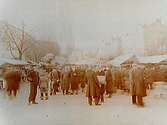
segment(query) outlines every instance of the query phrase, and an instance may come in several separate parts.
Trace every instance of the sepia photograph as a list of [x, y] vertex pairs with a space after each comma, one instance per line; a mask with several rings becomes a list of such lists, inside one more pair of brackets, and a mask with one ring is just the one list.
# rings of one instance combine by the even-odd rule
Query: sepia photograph
[[0, 125], [167, 125], [167, 0], [0, 0]]

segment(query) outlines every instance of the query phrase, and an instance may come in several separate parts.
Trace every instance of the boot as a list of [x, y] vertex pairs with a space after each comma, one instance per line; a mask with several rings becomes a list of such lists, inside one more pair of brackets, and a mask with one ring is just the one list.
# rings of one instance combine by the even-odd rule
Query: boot
[[47, 100], [48, 100], [48, 93], [45, 93], [46, 98], [44, 99]]
[[42, 99], [40, 100], [44, 100], [44, 98], [43, 97], [39, 97]]
[[33, 101], [32, 104], [39, 104], [37, 102]]
[[91, 107], [92, 104], [92, 97], [88, 97], [88, 102]]
[[113, 95], [109, 94], [108, 98], [111, 98], [112, 96]]

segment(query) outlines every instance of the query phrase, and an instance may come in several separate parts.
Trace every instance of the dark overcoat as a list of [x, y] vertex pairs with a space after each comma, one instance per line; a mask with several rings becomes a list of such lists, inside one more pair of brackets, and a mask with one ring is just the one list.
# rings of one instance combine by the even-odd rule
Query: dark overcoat
[[19, 84], [21, 80], [21, 72], [12, 70], [7, 71], [4, 75], [4, 77], [6, 81], [7, 87], [7, 91], [16, 90], [20, 89], [19, 88], [19, 85], [21, 84]]
[[111, 93], [113, 88], [113, 81], [112, 74], [110, 70], [109, 69], [106, 73], [106, 93]]
[[91, 71], [93, 70], [88, 70], [86, 74], [86, 80], [87, 84], [86, 95], [88, 97], [99, 97], [100, 95], [100, 86], [96, 75], [95, 72]]
[[144, 79], [143, 70], [144, 72], [143, 68], [137, 67], [136, 67], [132, 69], [131, 74], [131, 94], [134, 95], [143, 97], [146, 96], [146, 86], [144, 82]]
[[77, 71], [71, 71], [70, 76], [71, 90], [78, 90], [79, 88], [79, 77], [78, 79], [79, 75]]
[[70, 86], [70, 72], [68, 71], [63, 71], [61, 74], [61, 89], [64, 90], [69, 90]]

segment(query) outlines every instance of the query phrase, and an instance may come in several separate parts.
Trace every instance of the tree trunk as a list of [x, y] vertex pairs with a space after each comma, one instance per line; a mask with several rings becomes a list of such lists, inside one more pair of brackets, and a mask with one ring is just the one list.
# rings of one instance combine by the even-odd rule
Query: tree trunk
[[23, 54], [20, 52], [19, 53], [19, 60], [23, 60], [22, 59]]

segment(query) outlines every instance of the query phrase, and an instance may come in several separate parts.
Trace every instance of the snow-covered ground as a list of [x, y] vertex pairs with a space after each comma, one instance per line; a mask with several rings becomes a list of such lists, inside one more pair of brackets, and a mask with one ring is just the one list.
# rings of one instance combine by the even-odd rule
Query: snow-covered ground
[[124, 94], [118, 93], [113, 95], [111, 99], [105, 97], [105, 103], [100, 106], [90, 106], [87, 104], [87, 100], [84, 94], [70, 96], [64, 96], [61, 94], [54, 96], [50, 97], [48, 101], [40, 101], [38, 96], [37, 101], [40, 103], [37, 105], [30, 105], [32, 106], [27, 105], [28, 90], [28, 85], [24, 85], [20, 91], [19, 96], [15, 99], [11, 100], [6, 96], [3, 95], [3, 92], [0, 92], [0, 125], [167, 125], [167, 90], [160, 87], [157, 87], [149, 93], [149, 94], [144, 100], [147, 105], [143, 108], [131, 104], [131, 98], [128, 94]]

